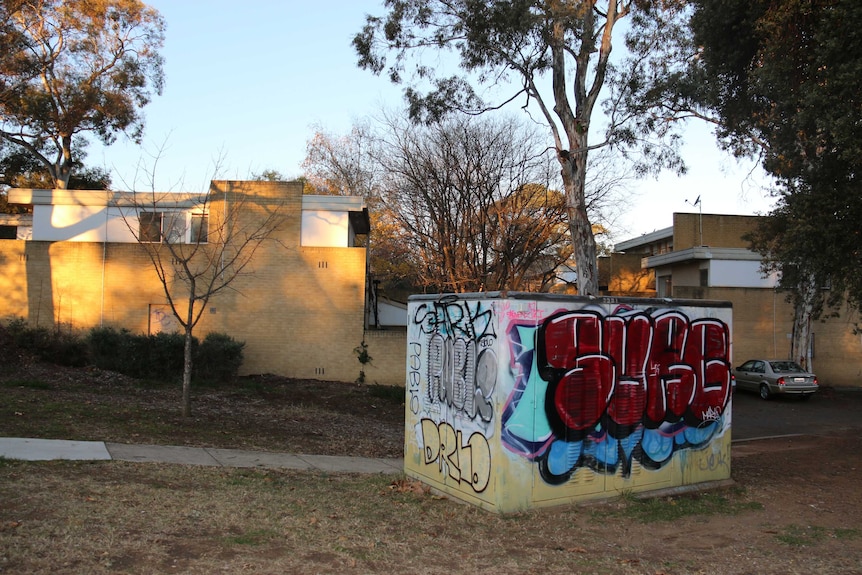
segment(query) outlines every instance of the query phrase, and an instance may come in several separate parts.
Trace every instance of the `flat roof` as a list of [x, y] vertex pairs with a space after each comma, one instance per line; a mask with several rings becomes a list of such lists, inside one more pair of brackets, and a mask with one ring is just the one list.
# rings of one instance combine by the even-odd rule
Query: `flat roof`
[[641, 236], [623, 241], [614, 245], [614, 251], [619, 252], [623, 252], [630, 249], [673, 237], [673, 226], [672, 226], [649, 233], [643, 234]]
[[30, 205], [57, 205], [104, 206], [134, 205], [143, 202], [144, 197], [148, 205], [154, 203], [168, 207], [191, 207], [200, 203], [201, 199], [207, 193], [126, 192], [103, 190], [30, 189], [20, 188], [13, 188], [7, 191], [7, 196], [9, 204]]

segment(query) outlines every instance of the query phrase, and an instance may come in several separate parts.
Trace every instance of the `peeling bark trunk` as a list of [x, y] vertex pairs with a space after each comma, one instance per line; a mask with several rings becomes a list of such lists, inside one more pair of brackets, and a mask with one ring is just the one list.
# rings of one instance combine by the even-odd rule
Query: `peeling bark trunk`
[[585, 190], [586, 152], [575, 155], [564, 151], [557, 154], [562, 168], [561, 172], [566, 199], [566, 207], [577, 272], [578, 295], [598, 295], [598, 276], [596, 268], [597, 252], [595, 240], [586, 207]]
[[813, 338], [812, 321], [816, 307], [816, 302], [819, 292], [813, 276], [807, 276], [800, 283], [794, 306], [794, 320], [791, 344], [791, 358], [807, 370], [812, 371], [812, 342]]

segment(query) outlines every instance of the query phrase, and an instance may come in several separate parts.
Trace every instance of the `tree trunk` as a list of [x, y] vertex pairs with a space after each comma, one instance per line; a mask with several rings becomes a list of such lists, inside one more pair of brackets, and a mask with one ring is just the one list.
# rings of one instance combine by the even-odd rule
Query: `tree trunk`
[[801, 281], [794, 302], [794, 320], [791, 344], [791, 358], [808, 371], [813, 371], [812, 358], [812, 347], [813, 334], [811, 325], [816, 305], [816, 298], [820, 295], [814, 277], [809, 276]]
[[182, 415], [185, 419], [191, 416], [191, 398], [190, 393], [193, 363], [192, 352], [192, 346], [193, 338], [192, 329], [189, 324], [185, 330], [183, 375], [182, 386]]
[[596, 268], [597, 254], [595, 239], [587, 212], [585, 198], [585, 183], [586, 153], [578, 154], [573, 154], [563, 151], [557, 154], [562, 168], [561, 172], [566, 199], [566, 207], [574, 253], [577, 275], [578, 295], [598, 295], [598, 276]]
[[55, 180], [55, 185], [57, 189], [67, 189], [72, 171], [72, 139], [70, 135], [61, 137], [62, 149], [54, 170], [53, 176]]

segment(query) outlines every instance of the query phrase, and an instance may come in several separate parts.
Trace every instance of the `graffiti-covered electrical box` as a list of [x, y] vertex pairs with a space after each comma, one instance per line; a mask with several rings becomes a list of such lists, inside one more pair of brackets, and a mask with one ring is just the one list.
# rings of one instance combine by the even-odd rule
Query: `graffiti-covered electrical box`
[[492, 511], [506, 512], [634, 493], [720, 482], [730, 478], [731, 368], [732, 305], [722, 302], [621, 298], [593, 298], [526, 293], [502, 293], [411, 296], [408, 306], [405, 473], [443, 493]]

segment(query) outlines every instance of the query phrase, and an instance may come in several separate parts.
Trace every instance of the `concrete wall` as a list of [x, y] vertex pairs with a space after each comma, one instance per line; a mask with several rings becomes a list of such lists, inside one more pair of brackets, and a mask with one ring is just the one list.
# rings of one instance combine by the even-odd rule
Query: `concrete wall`
[[640, 492], [724, 481], [730, 477], [730, 332], [733, 322], [729, 306], [698, 302], [668, 304], [658, 299], [584, 298], [511, 293], [504, 296], [469, 294], [446, 298], [411, 297], [409, 305], [405, 462], [406, 473], [453, 497], [492, 511], [503, 512], [616, 496], [625, 491]]

